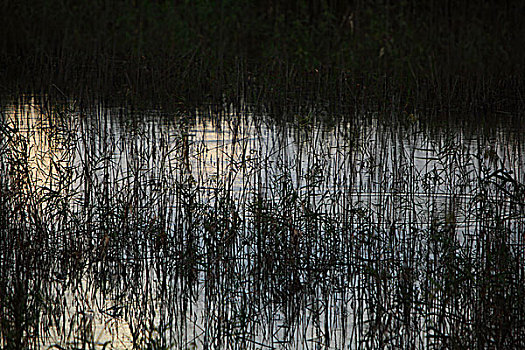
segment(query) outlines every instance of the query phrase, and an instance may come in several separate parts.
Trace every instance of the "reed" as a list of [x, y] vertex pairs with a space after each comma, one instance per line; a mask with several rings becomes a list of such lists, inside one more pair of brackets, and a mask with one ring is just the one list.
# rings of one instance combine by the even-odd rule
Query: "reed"
[[250, 112], [213, 108], [180, 114], [74, 103], [52, 103], [44, 98], [27, 98], [4, 105], [0, 127], [5, 136], [0, 140], [0, 345], [14, 349], [47, 346], [58, 348], [240, 349], [277, 348], [377, 348], [381, 347], [418, 348], [522, 347], [524, 342], [523, 262], [523, 179], [521, 136], [502, 125], [496, 134], [481, 124], [480, 129], [446, 128], [422, 121], [423, 114], [355, 115], [336, 118], [314, 110], [283, 122]]

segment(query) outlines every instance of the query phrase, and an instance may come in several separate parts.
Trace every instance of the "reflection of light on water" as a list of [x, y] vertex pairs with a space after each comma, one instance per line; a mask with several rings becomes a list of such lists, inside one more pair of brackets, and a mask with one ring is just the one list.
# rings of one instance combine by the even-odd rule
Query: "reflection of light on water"
[[251, 118], [247, 119], [236, 116], [241, 119], [235, 123], [233, 131], [230, 124], [218, 127], [198, 121], [191, 131], [192, 158], [191, 162], [194, 179], [199, 179], [201, 186], [206, 189], [230, 188], [234, 191], [242, 191], [246, 186], [246, 171], [256, 169], [261, 144], [256, 137], [256, 131]]
[[96, 349], [100, 348], [111, 349], [133, 349], [133, 341], [128, 322], [115, 314], [119, 312], [121, 305], [115, 302], [99, 293], [94, 292], [93, 288], [88, 281], [84, 280], [78, 285], [72, 285], [60, 294], [60, 299], [65, 301], [59, 323], [63, 328], [58, 328], [54, 325], [47, 328], [46, 335], [41, 341], [40, 347], [45, 348], [61, 347], [66, 348], [83, 348], [88, 344]]
[[29, 187], [36, 189], [45, 189], [50, 190], [56, 187], [60, 187], [60, 183], [57, 182], [57, 173], [67, 164], [68, 160], [66, 154], [71, 145], [67, 144], [59, 132], [60, 128], [58, 124], [63, 122], [56, 114], [50, 113], [43, 113], [36, 101], [32, 98], [29, 103], [10, 108], [5, 111], [6, 121], [8, 127], [11, 132], [10, 139], [11, 143], [10, 147], [17, 148], [18, 155], [24, 157], [24, 159], [19, 159], [29, 171]]

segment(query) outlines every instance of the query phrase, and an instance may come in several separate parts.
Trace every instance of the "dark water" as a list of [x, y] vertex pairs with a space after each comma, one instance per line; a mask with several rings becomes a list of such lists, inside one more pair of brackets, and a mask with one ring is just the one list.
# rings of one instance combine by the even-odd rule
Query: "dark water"
[[158, 111], [137, 112], [98, 105], [81, 109], [74, 104], [50, 105], [29, 97], [2, 107], [0, 149], [0, 268], [1, 346], [14, 348], [199, 349], [438, 348], [525, 347], [524, 240], [525, 212], [524, 135], [510, 124], [489, 127], [437, 126], [424, 122], [426, 115], [359, 115], [333, 124], [319, 121], [315, 112], [298, 115], [294, 123], [276, 122], [267, 117], [237, 110], [215, 113], [205, 109], [187, 114], [171, 114]]

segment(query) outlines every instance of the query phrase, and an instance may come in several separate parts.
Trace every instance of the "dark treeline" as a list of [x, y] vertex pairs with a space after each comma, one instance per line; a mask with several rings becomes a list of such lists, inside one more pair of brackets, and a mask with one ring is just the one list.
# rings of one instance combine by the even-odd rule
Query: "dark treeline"
[[463, 109], [499, 110], [522, 107], [523, 54], [525, 31], [521, 23], [525, 3], [508, 1], [335, 1], [325, 0], [291, 1], [278, 0], [226, 1], [85, 1], [38, 0], [34, 1], [3, 1], [0, 12], [3, 29], [0, 33], [1, 79], [5, 90], [12, 87], [37, 89], [55, 86], [76, 96], [87, 91], [113, 96], [141, 96], [186, 103], [208, 101], [219, 98], [281, 104], [328, 101], [339, 104], [353, 104], [372, 101], [400, 108], [452, 110]]

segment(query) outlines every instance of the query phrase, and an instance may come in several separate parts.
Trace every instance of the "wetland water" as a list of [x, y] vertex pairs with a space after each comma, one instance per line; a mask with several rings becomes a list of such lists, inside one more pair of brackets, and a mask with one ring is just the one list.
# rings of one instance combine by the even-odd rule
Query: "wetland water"
[[525, 345], [524, 251], [525, 213], [524, 135], [517, 128], [503, 124], [495, 127], [435, 126], [421, 122], [425, 115], [409, 116], [356, 115], [339, 122], [321, 122], [313, 111], [296, 117], [299, 122], [285, 123], [239, 110], [217, 113], [210, 110], [173, 114], [156, 111], [139, 112], [96, 105], [81, 109], [74, 104], [50, 105], [39, 98], [31, 98], [2, 106], [0, 125], [0, 269], [1, 345], [22, 344], [21, 348], [271, 349], [366, 348], [519, 347]]

